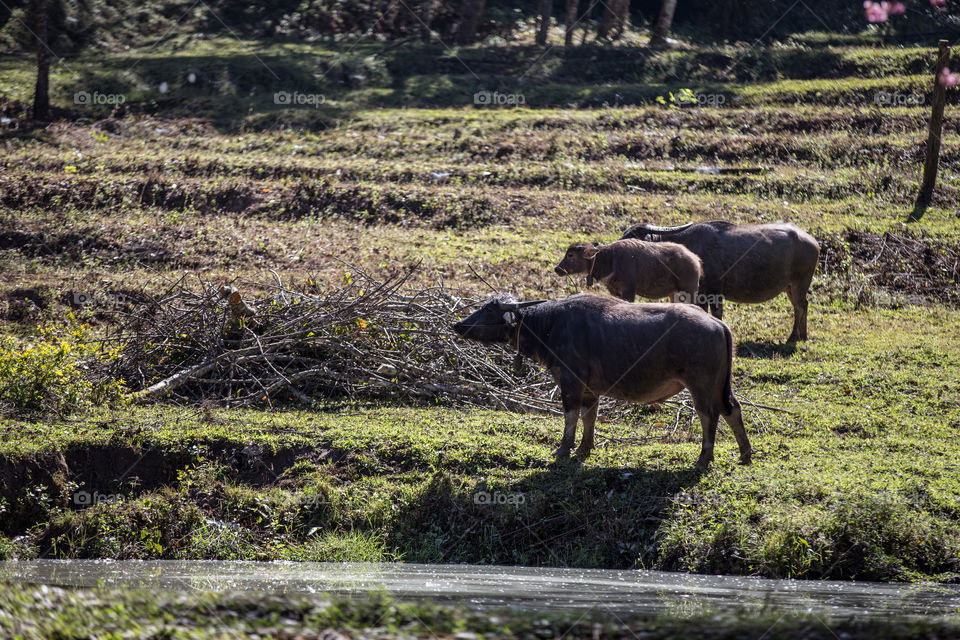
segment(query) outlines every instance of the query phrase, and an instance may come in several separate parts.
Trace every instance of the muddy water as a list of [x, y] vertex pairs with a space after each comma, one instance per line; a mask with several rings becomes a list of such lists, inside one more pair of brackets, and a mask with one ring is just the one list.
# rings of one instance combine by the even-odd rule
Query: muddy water
[[273, 593], [323, 593], [352, 596], [384, 591], [400, 598], [459, 603], [476, 608], [512, 607], [534, 611], [595, 609], [602, 612], [642, 614], [762, 611], [766, 613], [809, 613], [828, 619], [948, 618], [960, 622], [960, 586], [948, 586], [778, 580], [724, 576], [710, 576], [644, 571], [625, 571], [456, 565], [220, 562], [216, 561], [69, 561], [43, 560], [0, 563], [0, 580], [77, 587], [93, 587], [266, 592]]

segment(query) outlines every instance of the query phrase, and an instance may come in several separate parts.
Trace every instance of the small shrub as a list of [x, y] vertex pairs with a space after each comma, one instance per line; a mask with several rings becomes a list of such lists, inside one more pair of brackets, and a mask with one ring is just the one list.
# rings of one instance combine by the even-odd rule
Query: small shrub
[[96, 348], [82, 341], [81, 331], [72, 332], [65, 338], [56, 338], [51, 330], [41, 329], [39, 340], [30, 341], [8, 336], [0, 338], [0, 407], [17, 412], [53, 411], [65, 414], [92, 402], [111, 401], [118, 400], [123, 394], [123, 386], [114, 381], [95, 383], [87, 377], [85, 362], [94, 356]]
[[76, 356], [76, 347], [65, 341], [42, 341], [31, 344], [26, 344], [14, 338], [6, 337], [0, 340], [0, 403], [19, 411], [34, 411], [49, 409], [65, 412], [79, 407], [91, 393], [93, 387], [83, 374]]

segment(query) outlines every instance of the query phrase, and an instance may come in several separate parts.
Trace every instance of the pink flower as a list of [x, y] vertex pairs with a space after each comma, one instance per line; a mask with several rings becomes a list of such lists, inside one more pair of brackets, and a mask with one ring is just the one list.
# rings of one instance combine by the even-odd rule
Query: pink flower
[[888, 18], [889, 8], [889, 3], [885, 1], [877, 2], [873, 2], [870, 0], [866, 0], [863, 4], [868, 22], [873, 23], [886, 22]]
[[945, 6], [946, 2], [946, 0], [930, 0], [930, 2], [931, 6], [936, 7], [940, 7]]
[[960, 81], [960, 74], [952, 73], [949, 68], [945, 67], [939, 75], [938, 82], [946, 88], [952, 88], [957, 86]]
[[893, 16], [905, 14], [906, 10], [906, 5], [902, 2], [894, 2], [890, 4], [889, 11], [889, 15]]

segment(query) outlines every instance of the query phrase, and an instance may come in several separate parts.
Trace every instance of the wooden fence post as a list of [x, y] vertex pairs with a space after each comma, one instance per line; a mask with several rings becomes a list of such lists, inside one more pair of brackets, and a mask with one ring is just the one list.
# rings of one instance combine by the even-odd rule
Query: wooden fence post
[[942, 84], [940, 74], [947, 65], [950, 57], [950, 48], [947, 40], [940, 40], [934, 83], [931, 118], [930, 118], [925, 162], [922, 181], [916, 204], [911, 220], [918, 220], [931, 201], [936, 181], [941, 141], [943, 115], [946, 93], [946, 87]]

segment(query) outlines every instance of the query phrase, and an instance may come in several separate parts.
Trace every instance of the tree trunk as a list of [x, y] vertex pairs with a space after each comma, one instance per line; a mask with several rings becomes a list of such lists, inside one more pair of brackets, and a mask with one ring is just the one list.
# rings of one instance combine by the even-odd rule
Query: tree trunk
[[616, 0], [606, 0], [608, 1], [603, 3], [603, 9], [601, 19], [598, 26], [597, 35], [597, 40], [604, 40], [608, 38], [614, 26], [616, 16], [612, 5], [616, 3]]
[[431, 38], [431, 31], [430, 27], [432, 20], [435, 0], [423, 0], [421, 8], [421, 14], [420, 37], [422, 41], [429, 41]]
[[650, 47], [660, 47], [666, 45], [666, 40], [670, 30], [676, 6], [677, 0], [663, 0], [660, 12], [654, 27], [650, 40]]
[[538, 7], [538, 11], [540, 18], [540, 23], [536, 38], [536, 44], [541, 45], [546, 45], [548, 37], [553, 4], [553, 0], [539, 0]]
[[478, 37], [477, 33], [483, 18], [483, 15], [485, 10], [486, 0], [475, 0], [475, 8], [473, 20], [473, 40], [476, 41]]
[[582, 26], [581, 31], [581, 35], [580, 46], [582, 46], [586, 43], [590, 30], [590, 17], [593, 13], [593, 11], [596, 6], [601, 0], [588, 0], [587, 6], [581, 21]]
[[574, 43], [574, 34], [579, 6], [579, 0], [566, 0], [565, 13], [565, 46], [572, 46]]
[[395, 22], [400, 10], [400, 4], [391, 4], [386, 9], [380, 19], [380, 25], [383, 30], [391, 35], [394, 31]]
[[948, 63], [950, 58], [949, 40], [940, 40], [932, 96], [932, 109], [929, 124], [923, 177], [915, 208], [910, 217], [910, 221], [918, 221], [931, 202], [936, 181], [941, 143], [943, 113], [946, 95], [946, 87], [942, 84], [940, 75]]
[[468, 45], [476, 42], [478, 29], [485, 7], [485, 0], [462, 0], [461, 5], [461, 21], [459, 31], [459, 40], [460, 44]]
[[626, 30], [629, 20], [629, 16], [630, 0], [613, 0], [617, 4], [614, 8], [615, 16], [615, 29], [616, 31], [615, 38], [620, 38]]
[[48, 10], [46, 0], [33, 0], [33, 18], [37, 48], [37, 75], [33, 103], [33, 118], [40, 120], [46, 120], [50, 117], [49, 100], [49, 71], [51, 54], [48, 42]]

